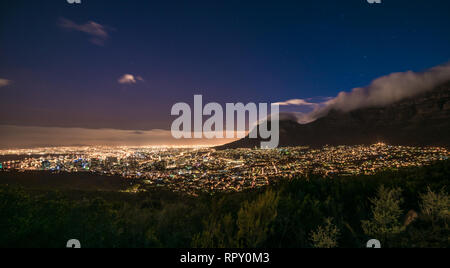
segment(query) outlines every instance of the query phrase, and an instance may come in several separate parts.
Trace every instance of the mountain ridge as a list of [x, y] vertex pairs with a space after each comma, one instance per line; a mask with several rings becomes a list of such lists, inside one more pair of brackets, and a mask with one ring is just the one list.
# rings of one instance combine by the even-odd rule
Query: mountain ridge
[[[327, 115], [320, 118], [313, 122], [303, 125], [293, 121], [287, 120], [280, 121], [280, 147], [301, 146], [319, 147], [327, 145], [366, 145], [381, 142], [394, 145], [417, 146], [437, 146], [450, 147], [450, 81], [434, 89], [383, 107], [369, 107], [347, 112], [342, 112], [335, 110], [330, 110]], [[216, 148], [219, 149], [252, 148], [260, 146], [261, 139], [251, 139], [245, 138]]]

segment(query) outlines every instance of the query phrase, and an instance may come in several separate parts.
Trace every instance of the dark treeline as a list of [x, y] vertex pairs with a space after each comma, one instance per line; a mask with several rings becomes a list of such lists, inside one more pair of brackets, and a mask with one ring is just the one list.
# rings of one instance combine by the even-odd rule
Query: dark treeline
[[448, 186], [450, 175], [450, 160], [425, 167], [384, 172], [371, 176], [324, 178], [317, 177], [301, 178], [280, 182], [262, 189], [240, 193], [226, 193], [202, 196], [195, 198], [163, 191], [132, 194], [107, 192], [58, 192], [54, 191], [36, 192], [9, 186], [0, 186], [0, 247], [64, 247], [69, 239], [79, 239], [84, 247], [159, 247], [180, 248], [201, 247], [211, 248], [232, 247], [268, 248], [289, 247], [295, 248], [324, 247], [364, 247], [367, 241], [374, 238], [381, 241], [383, 247], [450, 247]]

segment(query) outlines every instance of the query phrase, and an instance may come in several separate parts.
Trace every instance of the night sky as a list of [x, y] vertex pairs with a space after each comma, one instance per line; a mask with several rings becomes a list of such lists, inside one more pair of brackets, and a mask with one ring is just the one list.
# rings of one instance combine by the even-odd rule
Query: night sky
[[[278, 102], [291, 99], [335, 97], [339, 92], [367, 85], [374, 79], [393, 72], [420, 71], [450, 61], [450, 1], [434, 0], [383, 0], [382, 4], [368, 4], [366, 0], [264, 1], [202, 1], [82, 0], [82, 4], [69, 4], [64, 0], [0, 0], [0, 67], [1, 125], [124, 129], [129, 130], [169, 129], [173, 119], [170, 115], [171, 106], [177, 102], [193, 102], [193, 94], [203, 94], [205, 102]], [[123, 77], [129, 73], [134, 77]]]

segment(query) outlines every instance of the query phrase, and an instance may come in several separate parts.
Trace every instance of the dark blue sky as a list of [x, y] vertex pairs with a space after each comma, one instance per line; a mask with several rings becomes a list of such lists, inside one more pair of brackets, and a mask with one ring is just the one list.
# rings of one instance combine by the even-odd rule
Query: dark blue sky
[[[300, 98], [336, 96], [338, 92], [367, 85], [375, 78], [391, 73], [410, 70], [419, 71], [450, 61], [450, 1], [383, 0], [383, 4], [368, 4], [366, 0], [264, 1], [198, 1], [82, 0], [82, 4], [69, 4], [64, 0], [0, 0], [0, 79], [9, 79], [10, 85], [1, 87], [0, 125], [60, 126], [71, 127], [135, 129], [171, 128], [170, 109], [175, 102], [192, 102], [194, 94], [204, 94], [205, 101], [228, 102], [276, 102]], [[102, 36], [87, 33], [88, 28], [81, 28], [90, 21], [97, 23], [108, 35]], [[131, 74], [144, 78], [134, 84], [119, 84], [118, 79], [125, 74]], [[62, 20], [69, 21], [73, 27], [62, 27]], [[101, 38], [93, 43], [92, 38]]]

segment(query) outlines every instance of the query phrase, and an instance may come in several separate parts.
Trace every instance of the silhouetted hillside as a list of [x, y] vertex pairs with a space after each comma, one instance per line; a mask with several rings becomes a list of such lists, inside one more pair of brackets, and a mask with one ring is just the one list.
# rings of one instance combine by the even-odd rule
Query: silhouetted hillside
[[[450, 146], [450, 82], [421, 95], [401, 101], [385, 107], [365, 108], [346, 113], [333, 110], [323, 117], [311, 123], [302, 125], [292, 121], [280, 121], [280, 147], [293, 146], [310, 146], [315, 147], [327, 145], [348, 145], [371, 144], [382, 142], [395, 145], [434, 146]], [[219, 149], [244, 148], [259, 147], [261, 140], [246, 138], [217, 148]]]

